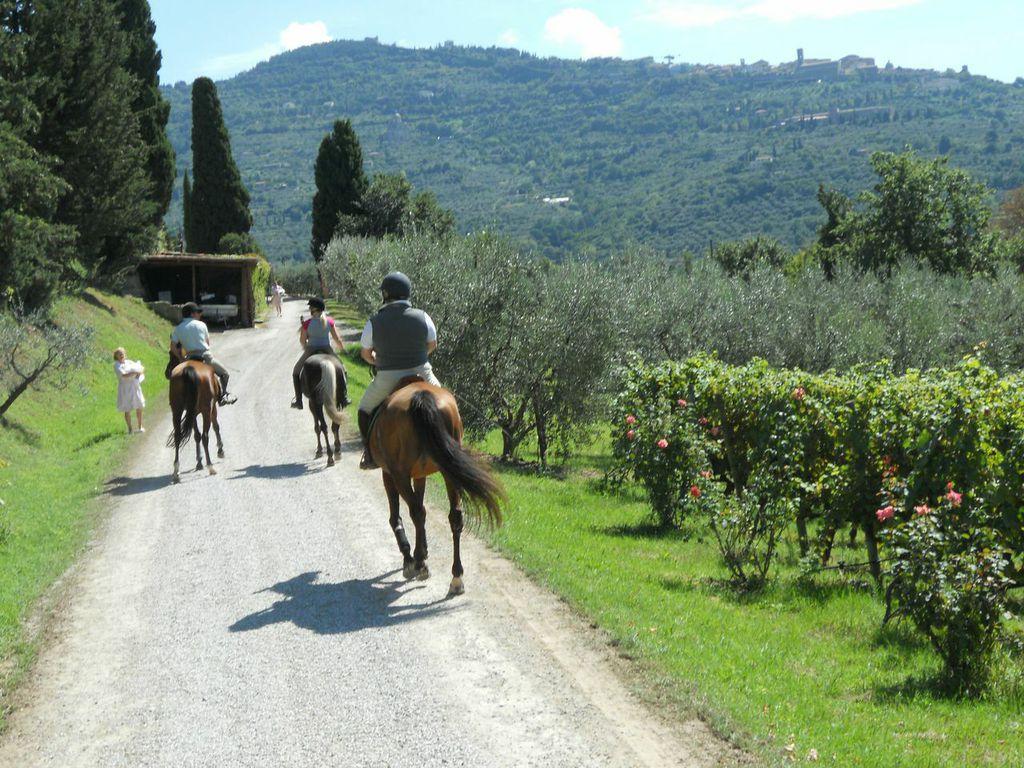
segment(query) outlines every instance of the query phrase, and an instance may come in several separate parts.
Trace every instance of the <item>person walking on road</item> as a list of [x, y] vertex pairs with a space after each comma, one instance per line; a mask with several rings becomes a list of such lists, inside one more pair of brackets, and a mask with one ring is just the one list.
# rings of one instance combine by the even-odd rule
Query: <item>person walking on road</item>
[[358, 408], [358, 423], [365, 450], [360, 463], [360, 469], [377, 469], [369, 448], [369, 432], [374, 412], [395, 389], [403, 378], [416, 376], [435, 386], [442, 386], [434, 374], [428, 358], [437, 347], [437, 332], [435, 324], [425, 311], [411, 307], [412, 283], [402, 272], [392, 272], [383, 279], [381, 287], [383, 305], [366, 323], [360, 339], [362, 359], [377, 369], [376, 375], [365, 391]]
[[300, 376], [305, 361], [312, 355], [321, 353], [335, 354], [331, 342], [332, 338], [339, 348], [343, 350], [343, 343], [337, 333], [334, 320], [326, 312], [325, 302], [316, 296], [307, 302], [312, 316], [300, 325], [299, 339], [303, 352], [293, 368], [292, 374], [295, 397], [291, 404], [292, 408], [303, 409]]
[[200, 360], [211, 366], [221, 381], [221, 395], [218, 405], [234, 404], [238, 399], [228, 394], [228, 385], [229, 375], [227, 369], [214, 358], [211, 351], [208, 327], [201, 319], [202, 309], [195, 302], [188, 302], [182, 306], [182, 320], [173, 330], [171, 336], [171, 351], [173, 356], [176, 347], [182, 347], [184, 359]]
[[133, 433], [131, 415], [131, 411], [135, 411], [137, 427], [135, 431], [142, 433], [146, 432], [143, 423], [143, 410], [146, 404], [141, 385], [145, 378], [145, 370], [141, 362], [128, 359], [124, 347], [119, 347], [113, 352], [114, 370], [118, 377], [117, 410], [123, 414], [129, 435]]
[[271, 302], [276, 312], [277, 317], [281, 317], [283, 314], [283, 308], [282, 304], [285, 291], [281, 285], [275, 280], [275, 281], [271, 289]]

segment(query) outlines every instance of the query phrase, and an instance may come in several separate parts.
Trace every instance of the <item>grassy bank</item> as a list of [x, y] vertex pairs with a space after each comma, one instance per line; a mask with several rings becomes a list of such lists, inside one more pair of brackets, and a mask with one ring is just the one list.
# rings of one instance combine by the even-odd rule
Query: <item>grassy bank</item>
[[90, 291], [85, 297], [65, 300], [57, 308], [57, 316], [63, 323], [86, 323], [96, 328], [89, 360], [67, 389], [59, 391], [47, 389], [29, 391], [12, 406], [0, 428], [0, 543], [0, 691], [8, 689], [32, 655], [33, 645], [23, 630], [23, 623], [33, 604], [69, 565], [86, 540], [99, 507], [91, 502], [133, 444], [115, 407], [117, 382], [112, 367], [112, 349], [124, 345], [130, 358], [141, 359], [148, 372], [143, 387], [150, 409], [163, 407], [166, 384], [163, 374], [170, 325], [147, 309], [140, 301]]
[[[828, 575], [808, 584], [800, 579], [794, 542], [782, 553], [778, 576], [766, 591], [753, 595], [736, 594], [727, 584], [714, 542], [695, 530], [691, 538], [658, 532], [647, 525], [650, 508], [634, 491], [609, 497], [594, 488], [605, 454], [601, 442], [561, 473], [539, 474], [528, 469], [496, 466], [511, 498], [504, 527], [488, 536], [493, 545], [607, 631], [622, 653], [634, 659], [647, 695], [662, 705], [700, 714], [721, 732], [770, 762], [815, 761], [821, 765], [890, 767], [1017, 766], [1024, 764], [1024, 664], [1020, 658], [1005, 658], [1000, 682], [987, 698], [977, 701], [952, 700], [935, 688], [940, 661], [908, 625], [881, 629], [883, 606], [863, 577]], [[352, 393], [356, 401], [370, 375], [352, 353], [348, 363]], [[863, 552], [859, 549], [840, 552], [836, 558], [859, 563]], [[439, 482], [430, 484], [438, 508], [445, 504]], [[480, 446], [493, 452], [500, 444], [491, 437]]]

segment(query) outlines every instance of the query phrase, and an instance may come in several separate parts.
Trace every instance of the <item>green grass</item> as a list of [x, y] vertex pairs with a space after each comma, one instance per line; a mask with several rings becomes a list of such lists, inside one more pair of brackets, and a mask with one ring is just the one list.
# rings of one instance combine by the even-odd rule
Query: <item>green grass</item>
[[[800, 763], [815, 749], [822, 765], [888, 768], [951, 766], [1024, 766], [1024, 663], [1018, 658], [1004, 658], [999, 681], [988, 697], [978, 701], [955, 700], [938, 691], [939, 660], [909, 625], [881, 627], [883, 604], [862, 577], [820, 576], [812, 584], [800, 581], [795, 543], [787, 541], [775, 579], [763, 592], [745, 596], [730, 589], [713, 540], [695, 528], [690, 538], [649, 527], [649, 507], [634, 489], [614, 496], [598, 492], [595, 482], [608, 460], [607, 441], [600, 435], [561, 471], [540, 474], [525, 467], [495, 467], [511, 498], [503, 528], [485, 535], [494, 546], [603, 629], [623, 654], [635, 660], [640, 688], [651, 701], [680, 713], [697, 713], [722, 734], [770, 762], [787, 762], [787, 745]], [[370, 376], [359, 360], [355, 344], [347, 356], [351, 394], [356, 402]], [[836, 558], [859, 563], [864, 554], [842, 544]], [[498, 435], [492, 434], [476, 446], [492, 454], [500, 449]], [[442, 485], [432, 480], [429, 493], [437, 506], [445, 505]]]
[[112, 350], [123, 345], [131, 359], [141, 359], [148, 373], [143, 386], [150, 411], [163, 406], [166, 383], [163, 374], [170, 325], [135, 300], [90, 291], [85, 297], [62, 301], [57, 310], [61, 322], [84, 322], [96, 328], [89, 360], [66, 390], [36, 390], [26, 393], [12, 406], [0, 428], [0, 532], [0, 587], [0, 690], [9, 689], [34, 653], [34, 643], [24, 630], [24, 620], [39, 597], [64, 572], [85, 543], [101, 505], [90, 503], [104, 488], [104, 483], [134, 444], [115, 405], [117, 383], [113, 369]]

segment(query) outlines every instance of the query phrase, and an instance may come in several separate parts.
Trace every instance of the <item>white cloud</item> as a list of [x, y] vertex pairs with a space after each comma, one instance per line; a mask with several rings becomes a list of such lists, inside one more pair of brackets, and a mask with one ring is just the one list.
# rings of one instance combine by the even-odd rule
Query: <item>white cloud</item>
[[567, 8], [547, 20], [544, 26], [546, 39], [559, 45], [570, 45], [579, 49], [582, 58], [607, 57], [614, 57], [621, 54], [623, 46], [619, 28], [606, 25], [598, 16], [591, 11], [579, 8]]
[[327, 31], [326, 24], [321, 20], [308, 23], [292, 22], [279, 34], [280, 43], [282, 50], [290, 50], [309, 45], [330, 42], [331, 38]]
[[864, 13], [889, 10], [918, 4], [926, 0], [760, 0], [719, 4], [666, 0], [661, 0], [642, 18], [680, 28], [708, 27], [729, 20], [751, 19], [782, 23], [803, 19], [825, 20]]
[[520, 38], [515, 29], [507, 29], [499, 35], [498, 41], [501, 45], [509, 47], [517, 47], [520, 42]]
[[260, 62], [280, 53], [308, 45], [327, 42], [331, 40], [325, 23], [320, 20], [308, 23], [292, 22], [279, 33], [278, 42], [265, 44], [251, 50], [218, 56], [205, 63], [202, 68], [204, 74], [213, 77], [226, 77], [251, 68]]

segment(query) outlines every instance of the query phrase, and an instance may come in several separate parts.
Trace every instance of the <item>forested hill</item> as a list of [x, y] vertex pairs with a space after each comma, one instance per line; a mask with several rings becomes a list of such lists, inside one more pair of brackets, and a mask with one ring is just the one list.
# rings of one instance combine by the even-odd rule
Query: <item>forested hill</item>
[[[416, 186], [435, 190], [442, 203], [454, 209], [461, 230], [493, 228], [554, 257], [575, 251], [605, 253], [633, 241], [672, 253], [707, 248], [707, 244], [763, 232], [794, 246], [806, 242], [822, 219], [815, 195], [820, 182], [853, 193], [872, 183], [867, 155], [878, 149], [899, 150], [909, 145], [928, 155], [942, 153], [1000, 191], [1024, 184], [1024, 88], [966, 74], [892, 68], [799, 70], [796, 66], [702, 67], [652, 61], [542, 59], [510, 50], [446, 46], [429, 50], [406, 49], [369, 42], [336, 41], [288, 52], [218, 85], [237, 161], [253, 199], [254, 232], [273, 259], [308, 258], [314, 158], [320, 141], [338, 117], [351, 117], [361, 139], [368, 173], [404, 171]], [[173, 107], [168, 131], [178, 156], [179, 182], [168, 223], [173, 232], [180, 222], [180, 175], [189, 162], [189, 86], [180, 83], [164, 90]]]

